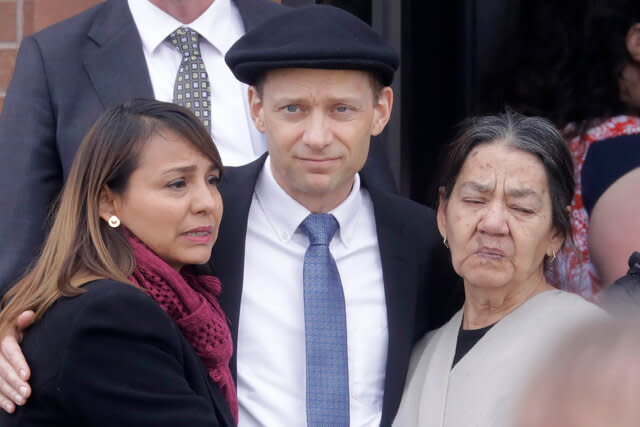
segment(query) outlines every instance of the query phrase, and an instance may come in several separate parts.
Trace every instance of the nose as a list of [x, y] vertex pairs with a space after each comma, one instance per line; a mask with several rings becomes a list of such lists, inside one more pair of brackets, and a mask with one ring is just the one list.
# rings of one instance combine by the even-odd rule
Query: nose
[[509, 230], [506, 218], [505, 206], [497, 201], [491, 201], [486, 207], [478, 224], [478, 230], [484, 233], [492, 235], [502, 235], [507, 234]]
[[213, 214], [222, 209], [222, 202], [220, 194], [217, 187], [205, 181], [196, 188], [192, 196], [192, 211], [197, 214], [204, 214], [208, 215]]
[[306, 145], [315, 150], [321, 150], [330, 144], [332, 137], [329, 120], [326, 118], [324, 113], [319, 111], [314, 111], [308, 118], [304, 132], [303, 141]]

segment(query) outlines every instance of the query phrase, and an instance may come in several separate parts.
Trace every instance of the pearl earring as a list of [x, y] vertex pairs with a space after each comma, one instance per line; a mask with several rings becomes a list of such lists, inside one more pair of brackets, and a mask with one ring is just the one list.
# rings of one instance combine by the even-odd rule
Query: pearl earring
[[108, 223], [110, 227], [115, 228], [119, 227], [120, 223], [120, 221], [118, 217], [114, 215], [113, 215], [108, 219]]

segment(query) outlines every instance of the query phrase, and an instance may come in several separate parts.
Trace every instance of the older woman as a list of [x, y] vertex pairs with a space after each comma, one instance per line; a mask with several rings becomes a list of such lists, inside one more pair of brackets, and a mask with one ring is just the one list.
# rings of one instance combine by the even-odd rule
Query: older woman
[[1, 425], [170, 426], [236, 425], [237, 401], [234, 384], [228, 365], [233, 349], [226, 318], [216, 299], [221, 289], [219, 281], [213, 276], [197, 274], [189, 265], [208, 262], [222, 216], [222, 202], [217, 186], [222, 170], [221, 160], [207, 130], [188, 110], [173, 104], [141, 100], [107, 110], [83, 139], [64, 188], [50, 232], [41, 253], [31, 269], [5, 296], [0, 317], [0, 334], [10, 327], [15, 316], [27, 309], [34, 310], [38, 320], [24, 335], [23, 352], [35, 372], [31, 380], [33, 395], [15, 414], [2, 416]]
[[437, 220], [444, 242], [449, 248], [454, 269], [464, 279], [465, 301], [463, 308], [443, 327], [428, 334], [414, 349], [403, 399], [395, 422], [396, 426], [497, 426], [508, 425], [513, 400], [537, 359], [556, 343], [567, 329], [580, 322], [605, 315], [602, 310], [576, 295], [553, 289], [545, 280], [544, 269], [551, 263], [571, 232], [569, 212], [573, 189], [571, 157], [561, 134], [545, 119], [524, 117], [512, 111], [502, 115], [471, 119], [464, 124], [461, 134], [449, 149], [441, 182]]

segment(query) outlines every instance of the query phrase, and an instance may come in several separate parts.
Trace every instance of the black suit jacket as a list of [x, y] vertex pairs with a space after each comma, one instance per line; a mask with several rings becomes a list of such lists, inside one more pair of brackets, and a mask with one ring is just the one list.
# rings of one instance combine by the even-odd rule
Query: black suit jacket
[[176, 324], [158, 304], [142, 291], [126, 284], [109, 280], [98, 280], [83, 286], [87, 292], [77, 297], [59, 299], [25, 335], [22, 348], [33, 373], [31, 380], [33, 393], [24, 407], [18, 407], [14, 415], [1, 414], [0, 425], [91, 426], [234, 426], [235, 422], [220, 390], [209, 378], [206, 368]]
[[[367, 188], [373, 203], [384, 279], [389, 339], [381, 426], [390, 425], [397, 411], [403, 388], [412, 346], [426, 331], [440, 326], [459, 309], [463, 301], [463, 292], [436, 227], [434, 211], [409, 200], [368, 185], [367, 171], [363, 171], [361, 175], [363, 186]], [[249, 165], [227, 169], [220, 186], [225, 208], [217, 241], [214, 247], [210, 265], [222, 282], [223, 290], [219, 300], [229, 319], [233, 340], [237, 343], [240, 307], [243, 284], [245, 242], [249, 210], [256, 182], [265, 160], [265, 155]], [[236, 375], [236, 356], [235, 351], [231, 363], [232, 374]]]
[[[106, 108], [133, 98], [153, 98], [153, 91], [142, 48], [142, 43], [127, 4], [127, 0], [108, 0], [91, 9], [24, 39], [17, 58], [14, 76], [8, 90], [0, 120], [0, 201], [0, 240], [2, 247], [0, 254], [0, 295], [6, 291], [36, 255], [48, 229], [45, 223], [51, 206], [69, 172], [79, 144], [91, 125]], [[280, 13], [286, 8], [267, 0], [234, 0], [242, 17], [246, 29], [250, 29], [267, 19]], [[386, 159], [385, 146], [373, 143], [369, 168], [375, 169], [374, 179], [384, 188], [393, 189], [393, 181]]]

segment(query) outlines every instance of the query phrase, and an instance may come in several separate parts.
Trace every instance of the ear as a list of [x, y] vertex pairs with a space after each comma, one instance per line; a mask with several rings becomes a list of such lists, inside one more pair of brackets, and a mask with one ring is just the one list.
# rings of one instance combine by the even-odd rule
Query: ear
[[446, 229], [447, 217], [446, 215], [447, 201], [444, 197], [444, 191], [445, 191], [444, 187], [439, 187], [439, 201], [437, 211], [437, 226], [439, 230], [442, 237], [446, 239], [447, 235], [446, 234]]
[[379, 135], [384, 129], [390, 118], [393, 105], [393, 90], [388, 85], [380, 91], [376, 105], [374, 107], [374, 119], [371, 134], [373, 136]]
[[626, 47], [630, 55], [635, 62], [640, 62], [640, 22], [639, 22], [632, 25], [629, 29], [626, 36]]
[[119, 203], [117, 198], [111, 190], [106, 186], [105, 186], [101, 192], [99, 198], [99, 215], [104, 221], [108, 221], [110, 217], [114, 215], [118, 215], [119, 209]]
[[249, 86], [248, 93], [250, 110], [252, 119], [258, 131], [262, 133], [265, 133], [264, 117], [263, 104], [262, 100], [255, 86]]
[[553, 254], [557, 254], [560, 249], [561, 249], [565, 239], [565, 237], [562, 232], [556, 231], [552, 237], [547, 249], [548, 250], [544, 253], [548, 256], [553, 256]]

